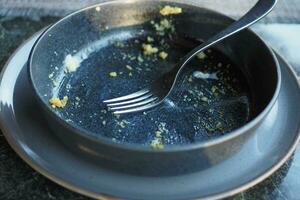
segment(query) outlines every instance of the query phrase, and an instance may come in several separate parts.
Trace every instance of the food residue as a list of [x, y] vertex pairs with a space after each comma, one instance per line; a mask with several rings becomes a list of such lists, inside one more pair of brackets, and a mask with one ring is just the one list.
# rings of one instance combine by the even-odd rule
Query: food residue
[[214, 127], [211, 127], [207, 125], [205, 128], [207, 128], [205, 129], [211, 133], [218, 131], [223, 132], [224, 130], [224, 128], [222, 122], [218, 121]]
[[113, 78], [117, 77], [117, 72], [111, 72], [110, 71], [109, 76]]
[[145, 55], [150, 55], [158, 53], [158, 48], [154, 47], [150, 44], [144, 44], [142, 45], [143, 49]]
[[166, 123], [162, 122], [161, 121], [158, 125], [158, 131], [155, 132], [155, 137], [150, 143], [150, 147], [153, 149], [159, 150], [164, 149], [164, 144], [162, 134], [168, 134], [169, 132], [169, 131], [166, 127]]
[[140, 54], [137, 58], [138, 62], [140, 63], [144, 62], [144, 60]]
[[124, 66], [126, 67], [126, 69], [130, 71], [134, 69], [129, 65]]
[[193, 77], [200, 79], [213, 79], [217, 80], [218, 78], [216, 73], [208, 74], [210, 73], [204, 73], [199, 71], [195, 71], [194, 73], [193, 71]]
[[49, 101], [50, 105], [54, 108], [64, 108], [66, 106], [68, 99], [68, 97], [66, 96], [64, 96], [63, 99], [60, 99], [56, 97], [52, 97]]
[[207, 57], [205, 53], [203, 52], [201, 52], [197, 54], [197, 58], [201, 60], [205, 59]]
[[168, 57], [168, 53], [167, 53], [163, 51], [159, 53], [159, 57], [164, 60]]
[[78, 56], [73, 56], [69, 54], [70, 55], [67, 55], [64, 61], [64, 63], [65, 71], [71, 73], [76, 71], [79, 66], [80, 66], [81, 62], [80, 58], [76, 57]]
[[164, 149], [164, 145], [161, 137], [157, 137], [151, 141], [150, 146], [152, 149], [159, 150]]
[[174, 31], [175, 29], [172, 23], [173, 22], [167, 19], [163, 19], [158, 23], [153, 23], [153, 25], [157, 33], [157, 34], [162, 36], [165, 35], [165, 31], [168, 30]]
[[174, 15], [182, 13], [182, 8], [178, 7], [172, 7], [168, 5], [166, 6], [160, 10], [160, 14], [164, 16], [170, 15]]
[[215, 93], [218, 89], [217, 86], [212, 86], [211, 91], [213, 92], [211, 93]]

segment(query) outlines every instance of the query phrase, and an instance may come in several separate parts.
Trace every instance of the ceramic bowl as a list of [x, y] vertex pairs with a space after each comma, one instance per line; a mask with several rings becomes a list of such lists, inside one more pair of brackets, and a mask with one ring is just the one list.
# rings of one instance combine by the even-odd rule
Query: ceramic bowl
[[[259, 124], [265, 119], [276, 100], [280, 89], [281, 77], [279, 66], [276, 58], [268, 46], [252, 31], [246, 30], [213, 47], [219, 52], [226, 56], [238, 67], [245, 82], [249, 87], [249, 111], [246, 107], [232, 106], [226, 110], [231, 114], [221, 116], [211, 115], [225, 120], [234, 114], [238, 120], [240, 113], [248, 112], [249, 116], [237, 127], [229, 128], [225, 131], [220, 131], [210, 136], [201, 132], [203, 124], [199, 126], [197, 136], [186, 122], [195, 119], [192, 111], [185, 108], [176, 109], [176, 98], [159, 107], [144, 113], [132, 114], [128, 116], [112, 116], [102, 105], [102, 101], [114, 95], [126, 94], [147, 84], [146, 71], [142, 71], [139, 76], [144, 77], [145, 81], [127, 77], [122, 78], [125, 72], [119, 75], [120, 79], [114, 79], [114, 85], [109, 84], [112, 77], [101, 74], [119, 70], [116, 65], [124, 67], [128, 61], [130, 56], [123, 58], [114, 55], [134, 51], [147, 35], [160, 38], [164, 33], [155, 31], [155, 26], [162, 26], [164, 18], [158, 11], [165, 5], [177, 6], [182, 8], [182, 14], [165, 18], [174, 23], [174, 30], [179, 38], [195, 38], [203, 41], [227, 26], [234, 21], [228, 17], [216, 12], [188, 4], [169, 1], [112, 1], [89, 7], [71, 14], [56, 23], [47, 29], [37, 41], [31, 53], [28, 64], [31, 85], [50, 126], [58, 137], [75, 152], [85, 155], [103, 166], [111, 169], [139, 175], [160, 176], [188, 173], [208, 168], [224, 160], [237, 151], [247, 138], [254, 133]], [[153, 117], [162, 120], [153, 122], [160, 128], [169, 120], [169, 133], [164, 133], [164, 140], [170, 142], [162, 149], [153, 149], [149, 147], [155, 131], [149, 124]], [[188, 42], [176, 46], [177, 39], [171, 38], [170, 59], [184, 54], [194, 43], [185, 46]], [[64, 109], [54, 108], [49, 104], [49, 99], [53, 96], [69, 96], [67, 105]], [[78, 57], [80, 65], [76, 72], [68, 73], [64, 66], [68, 55]], [[117, 132], [127, 124], [126, 118], [134, 121], [125, 134]], [[130, 47], [124, 47], [119, 41], [134, 41]], [[205, 110], [208, 105], [202, 102], [197, 105], [200, 110]], [[215, 110], [221, 109], [224, 102], [231, 102], [227, 99], [220, 101], [221, 107], [215, 106]], [[153, 65], [156, 61], [146, 60], [144, 64]], [[115, 52], [116, 47], [125, 48], [120, 52]], [[179, 134], [174, 127], [182, 128]], [[171, 60], [163, 64], [172, 64]], [[97, 69], [92, 66], [102, 65]], [[202, 112], [203, 118], [208, 114]], [[183, 97], [178, 92], [177, 97]], [[171, 49], [175, 52], [173, 56]]]

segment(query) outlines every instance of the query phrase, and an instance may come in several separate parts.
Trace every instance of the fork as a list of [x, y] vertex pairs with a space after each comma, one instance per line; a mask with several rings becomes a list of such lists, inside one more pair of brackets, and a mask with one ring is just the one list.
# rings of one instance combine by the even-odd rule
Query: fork
[[252, 9], [245, 14], [240, 20], [236, 21], [222, 31], [210, 38], [205, 42], [195, 48], [186, 55], [168, 72], [164, 74], [152, 82], [149, 87], [128, 95], [115, 98], [103, 101], [112, 112], [116, 114], [121, 114], [142, 111], [152, 108], [162, 103], [166, 99], [173, 89], [178, 77], [180, 73], [190, 60], [195, 57], [198, 53], [202, 52], [210, 47], [215, 44], [245, 29], [258, 21], [267, 15], [273, 9], [277, 2], [277, 0], [259, 0]]

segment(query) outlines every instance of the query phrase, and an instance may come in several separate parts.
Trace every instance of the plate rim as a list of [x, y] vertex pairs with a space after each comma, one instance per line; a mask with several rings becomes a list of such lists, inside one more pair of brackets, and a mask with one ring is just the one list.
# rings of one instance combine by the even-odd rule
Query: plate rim
[[[33, 169], [45, 177], [56, 183], [61, 186], [66, 188], [72, 191], [88, 197], [97, 199], [112, 200], [119, 199], [122, 197], [116, 197], [112, 195], [99, 194], [94, 192], [88, 191], [66, 181], [56, 176], [35, 162], [14, 139], [10, 136], [10, 132], [4, 123], [0, 119], [0, 128], [2, 131], [4, 137], [10, 146], [16, 153], [24, 161]], [[285, 156], [281, 158], [278, 162], [264, 173], [244, 184], [231, 190], [229, 190], [216, 194], [201, 198], [195, 198], [198, 199], [221, 199], [229, 197], [235, 195], [248, 189], [256, 185], [266, 179], [270, 176], [282, 166], [292, 155], [296, 149], [300, 141], [300, 124], [297, 131], [298, 135], [294, 142], [290, 147], [288, 151]], [[0, 82], [2, 81], [4, 73], [7, 69], [9, 64], [14, 58], [19, 51], [27, 44], [32, 41], [40, 35], [42, 31], [39, 31], [31, 37], [23, 42], [15, 51], [5, 64], [1, 72], [0, 77]], [[277, 51], [273, 49], [274, 52], [277, 58], [281, 59], [290, 74], [293, 78], [297, 85], [299, 92], [300, 90], [300, 83], [293, 68], [284, 57], [280, 55]], [[1, 109], [0, 114], [1, 116]]]

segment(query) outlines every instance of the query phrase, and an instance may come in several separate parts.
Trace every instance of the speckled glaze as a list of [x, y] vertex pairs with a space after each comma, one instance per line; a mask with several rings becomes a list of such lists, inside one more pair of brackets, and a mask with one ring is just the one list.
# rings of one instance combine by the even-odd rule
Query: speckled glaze
[[[100, 39], [113, 35], [122, 40], [122, 37], [128, 37], [139, 36], [140, 27], [136, 26], [157, 17], [159, 8], [167, 3], [165, 2], [138, 1], [138, 2], [123, 1], [100, 4], [101, 12], [97, 11], [96, 6], [88, 8], [70, 15], [49, 28], [38, 40], [30, 56], [29, 67], [30, 80], [38, 100], [51, 127], [59, 138], [74, 151], [90, 159], [104, 167], [126, 173], [132, 174], [154, 176], [168, 176], [178, 174], [185, 174], [201, 170], [207, 169], [228, 158], [234, 153], [238, 152], [245, 141], [256, 129], [259, 124], [264, 120], [276, 101], [279, 92], [281, 80], [279, 66], [273, 52], [253, 33], [247, 30], [217, 46], [217, 49], [229, 57], [245, 73], [253, 95], [253, 116], [247, 124], [222, 136], [189, 144], [167, 146], [162, 150], [153, 150], [143, 144], [118, 143], [110, 139], [111, 132], [107, 131], [101, 135], [97, 135], [80, 127], [77, 122], [71, 122], [58, 112], [51, 108], [48, 102], [53, 90], [51, 80], [47, 78], [57, 66], [59, 71], [64, 71], [62, 64], [66, 55]], [[187, 11], [175, 19], [178, 32], [193, 37], [204, 39], [208, 38], [211, 34], [219, 31], [229, 24], [232, 20], [218, 13], [185, 4], [175, 4]], [[101, 97], [105, 98], [106, 93], [102, 93]], [[202, 29], [196, 29], [195, 24]], [[109, 30], [105, 31], [108, 25]], [[124, 26], [128, 28], [119, 28]], [[88, 58], [85, 62], [89, 62]]]

